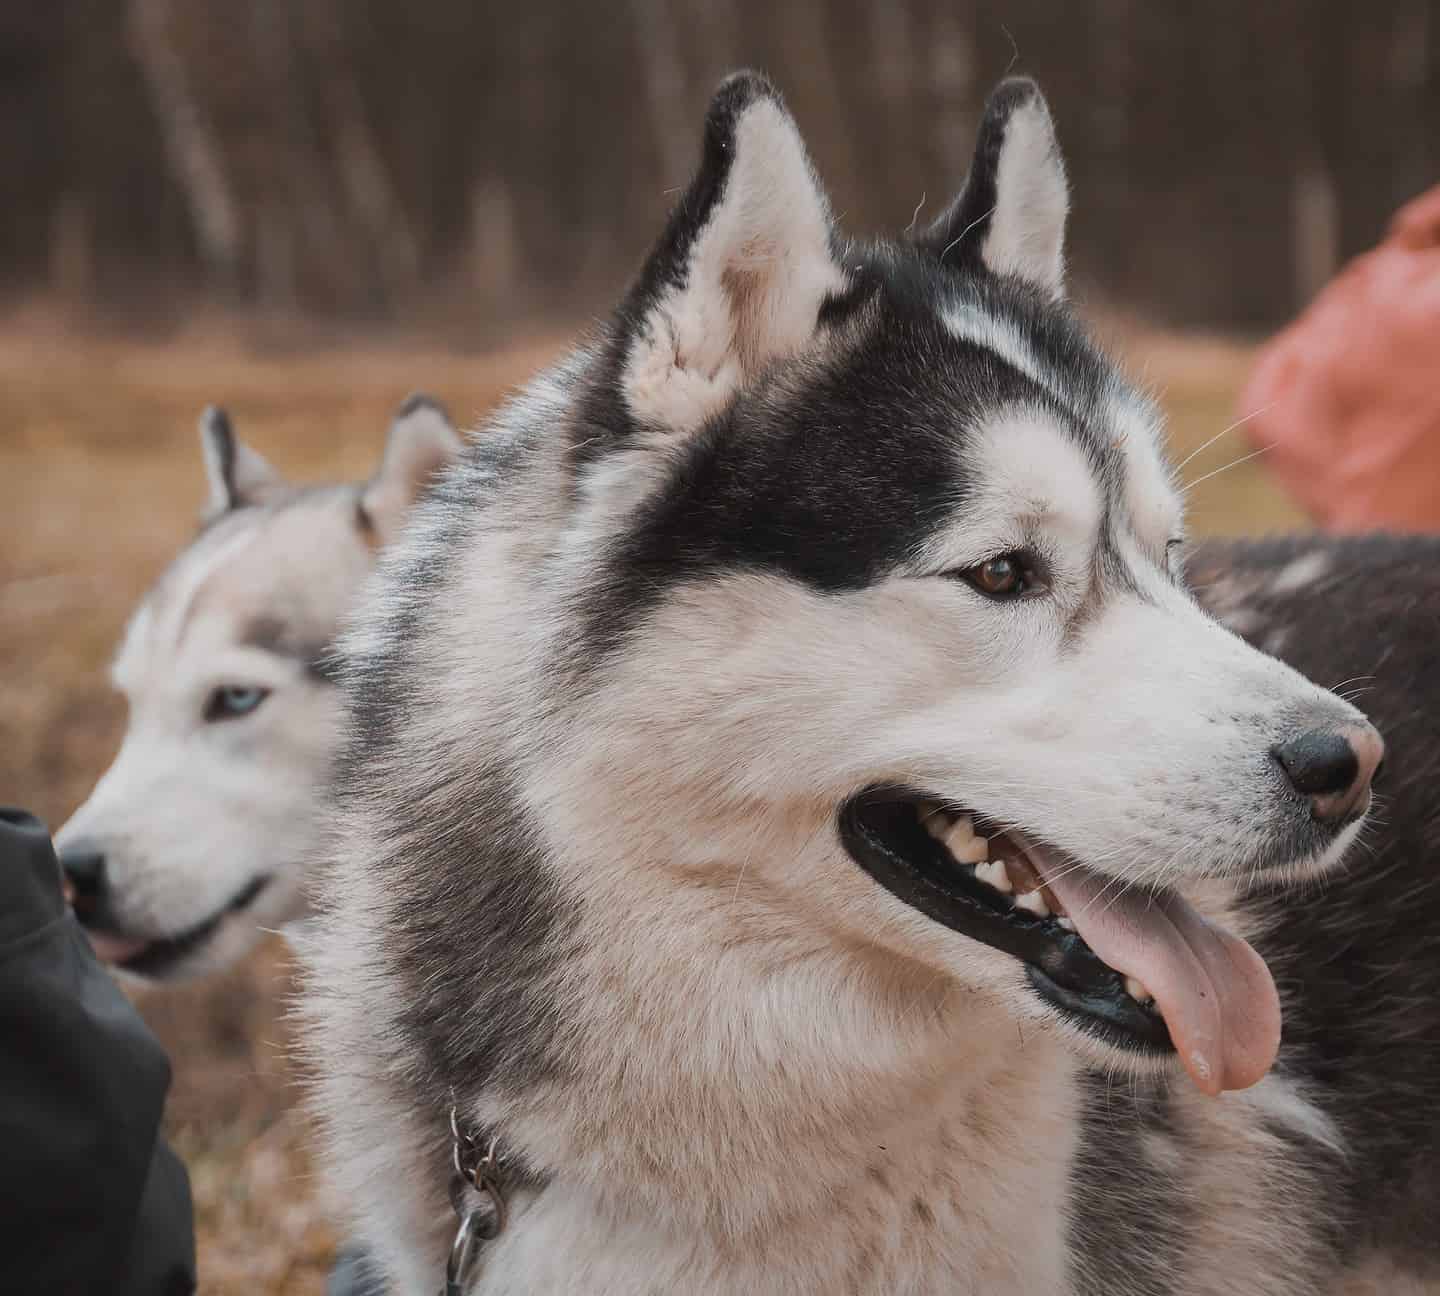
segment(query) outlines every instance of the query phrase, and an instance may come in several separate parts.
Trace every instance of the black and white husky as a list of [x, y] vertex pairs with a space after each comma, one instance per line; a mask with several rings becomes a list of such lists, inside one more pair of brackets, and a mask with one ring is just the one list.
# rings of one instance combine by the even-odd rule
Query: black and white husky
[[[1353, 1059], [1327, 1055], [1324, 1040], [1277, 1068], [1283, 996], [1258, 952], [1266, 909], [1241, 902], [1248, 888], [1315, 890], [1362, 832], [1383, 744], [1359, 710], [1234, 636], [1199, 608], [1183, 586], [1181, 502], [1161, 454], [1156, 412], [1088, 342], [1064, 301], [1065, 179], [1047, 107], [1032, 82], [1007, 80], [990, 99], [965, 189], [935, 225], [913, 241], [858, 243], [838, 235], [794, 124], [766, 81], [746, 74], [725, 82], [707, 115], [702, 164], [613, 322], [515, 400], [445, 479], [390, 555], [345, 649], [351, 727], [303, 1006], [332, 1186], [399, 1293], [438, 1288], [456, 1222], [449, 1199], [452, 1117], [477, 1148], [495, 1142], [509, 1215], [464, 1289], [479, 1293], [1197, 1293], [1346, 1291], [1405, 1262], [1342, 1185], [1364, 1157], [1326, 1096]], [[1317, 960], [1345, 957], [1347, 933], [1316, 923]], [[1303, 995], [1310, 961], [1284, 962], [1285, 996]]]

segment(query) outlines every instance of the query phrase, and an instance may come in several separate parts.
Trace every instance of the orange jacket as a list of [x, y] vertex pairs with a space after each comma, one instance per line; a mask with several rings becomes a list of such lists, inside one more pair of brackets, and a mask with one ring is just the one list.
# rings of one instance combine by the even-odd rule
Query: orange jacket
[[1440, 186], [1417, 197], [1398, 212], [1382, 245], [1354, 260], [1291, 326], [1266, 345], [1242, 398], [1241, 415], [1254, 415], [1245, 427], [1254, 443], [1271, 447], [1265, 460], [1320, 525], [1335, 530], [1440, 530]]

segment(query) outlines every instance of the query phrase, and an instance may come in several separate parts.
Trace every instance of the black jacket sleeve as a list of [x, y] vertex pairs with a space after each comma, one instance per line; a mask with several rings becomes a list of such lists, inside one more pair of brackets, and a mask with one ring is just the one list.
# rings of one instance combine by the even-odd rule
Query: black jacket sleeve
[[0, 808], [0, 1204], [0, 1291], [61, 1294], [106, 1292], [134, 1296], [185, 1296], [196, 1289], [193, 1222], [188, 1180], [184, 1168], [157, 1136], [169, 1077], [169, 1064], [158, 1043], [94, 955], [61, 896], [59, 869], [45, 827], [26, 813]]

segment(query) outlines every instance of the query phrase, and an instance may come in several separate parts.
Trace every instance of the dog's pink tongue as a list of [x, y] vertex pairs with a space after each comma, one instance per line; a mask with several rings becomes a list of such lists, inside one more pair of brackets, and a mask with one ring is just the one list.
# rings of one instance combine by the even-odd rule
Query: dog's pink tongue
[[1227, 1089], [1244, 1089], [1258, 1082], [1270, 1069], [1278, 1052], [1281, 1022], [1278, 995], [1267, 965], [1247, 942], [1204, 919], [1191, 905], [1174, 893], [1147, 894], [1131, 888], [1116, 895], [1113, 881], [1067, 863], [1044, 880], [1066, 909], [1079, 934], [1105, 964], [1144, 983], [1154, 997], [1180, 1057], [1199, 1089], [1213, 1096]]

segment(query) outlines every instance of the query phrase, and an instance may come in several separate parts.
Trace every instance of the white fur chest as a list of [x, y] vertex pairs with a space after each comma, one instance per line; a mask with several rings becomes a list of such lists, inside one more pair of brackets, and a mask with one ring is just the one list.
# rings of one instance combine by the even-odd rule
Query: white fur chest
[[[475, 1296], [579, 1292], [625, 1296], [672, 1293], [756, 1296], [761, 1293], [967, 1293], [1023, 1296], [1067, 1292], [1064, 1228], [1068, 1179], [1074, 1136], [1073, 1095], [1063, 1066], [1054, 1071], [1005, 1070], [982, 1089], [946, 1096], [941, 1085], [936, 1104], [884, 1129], [857, 1155], [852, 1176], [816, 1191], [803, 1148], [778, 1149], [775, 1161], [755, 1175], [792, 1177], [797, 1209], [739, 1237], [624, 1208], [621, 1192], [605, 1198], [560, 1180], [529, 1202], [516, 1201], [509, 1228], [485, 1259]], [[744, 1195], [749, 1187], [743, 1175], [734, 1181], [733, 1192]], [[714, 1214], [723, 1218], [726, 1203], [715, 1202]]]

